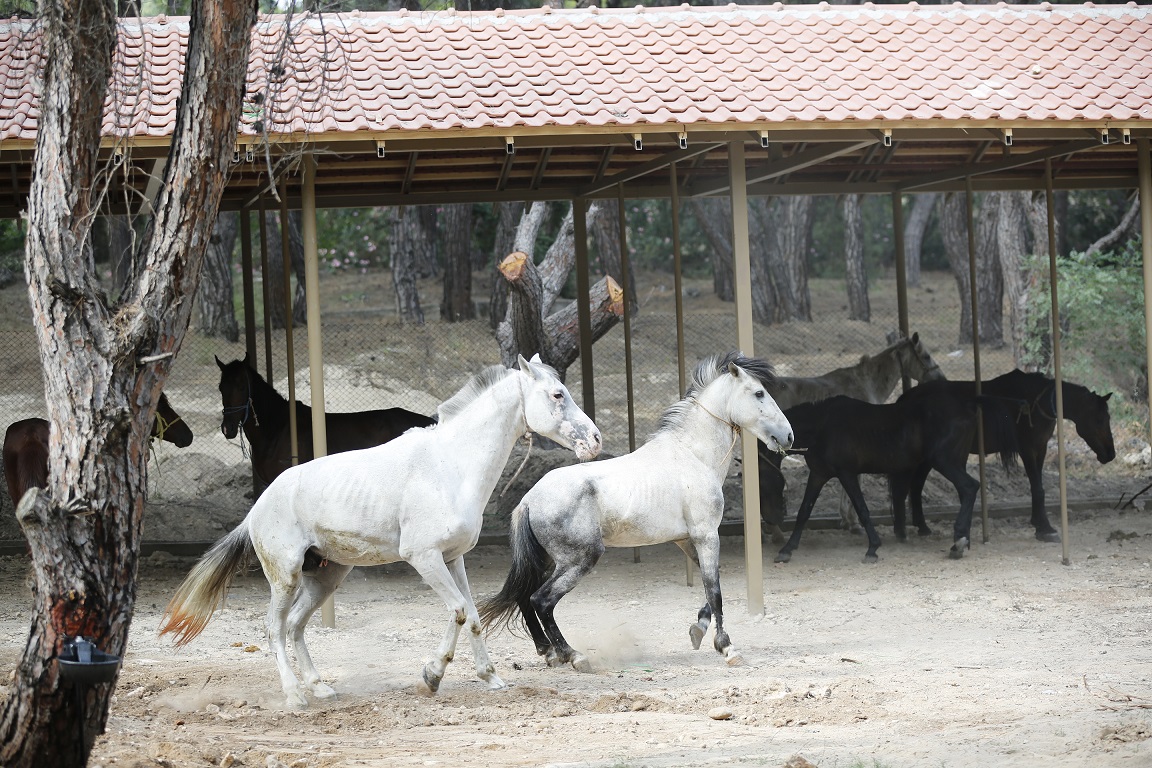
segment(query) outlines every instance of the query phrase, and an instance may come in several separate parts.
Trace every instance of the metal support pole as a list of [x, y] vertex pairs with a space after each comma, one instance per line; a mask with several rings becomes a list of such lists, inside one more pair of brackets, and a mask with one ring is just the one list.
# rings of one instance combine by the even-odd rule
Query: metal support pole
[[[965, 182], [966, 218], [969, 267], [969, 284], [975, 390], [977, 396], [981, 395], [982, 385], [979, 333], [979, 307], [976, 284], [976, 253], [974, 219], [973, 211], [974, 205], [971, 176], [967, 176]], [[982, 539], [985, 544], [989, 542], [989, 514], [987, 501], [985, 463], [985, 447], [983, 423], [983, 411], [978, 402], [977, 407], [977, 436], [982, 526]]]
[[[265, 354], [265, 377], [268, 382], [274, 381], [272, 361], [271, 296], [271, 277], [266, 218], [265, 198], [262, 192], [258, 199], [259, 230], [261, 241], [262, 300]], [[251, 363], [258, 368], [257, 362], [254, 358]]]
[[[307, 152], [303, 159], [302, 200], [302, 234], [305, 269], [305, 289], [309, 362], [312, 439], [314, 459], [327, 455], [326, 440], [326, 419], [320, 303], [315, 191], [316, 161], [313, 153]], [[335, 627], [335, 605], [333, 596], [329, 596], [321, 605], [322, 626]]]
[[246, 357], [255, 363], [257, 359], [255, 318], [252, 233], [250, 216], [251, 212], [247, 206], [239, 211], [241, 235], [242, 282], [245, 345]]
[[[732, 217], [732, 237], [734, 257], [734, 295], [735, 301], [737, 346], [745, 356], [754, 356], [748, 209], [745, 157], [745, 149], [742, 141], [729, 142], [729, 168]], [[745, 560], [749, 614], [758, 615], [764, 613], [763, 568], [759, 497], [760, 493], [757, 466], [757, 439], [746, 430], [742, 430], [742, 477], [744, 516]]]
[[[295, 377], [293, 323], [293, 296], [291, 280], [292, 266], [290, 247], [290, 231], [287, 202], [287, 189], [286, 180], [282, 177], [280, 181], [280, 214], [282, 269], [284, 300], [284, 312], [288, 398], [289, 405], [295, 404]], [[289, 407], [291, 465], [295, 467], [299, 462], [298, 427], [295, 407]]]
[[[626, 388], [628, 422], [629, 452], [635, 451], [635, 426], [633, 370], [631, 341], [630, 272], [630, 260], [628, 255], [627, 232], [627, 216], [622, 183], [618, 183], [617, 191], [619, 242], [621, 262], [621, 285], [623, 293], [623, 312]], [[636, 563], [640, 562], [639, 547], [633, 547], [633, 559]]]
[[583, 404], [583, 411], [594, 421], [595, 419], [595, 405], [590, 296], [590, 280], [587, 241], [587, 198], [577, 198], [572, 201], [576, 268], [578, 324], [579, 330]]
[[1056, 404], [1056, 432], [1057, 436], [1061, 524], [1062, 564], [1070, 565], [1068, 534], [1068, 517], [1066, 479], [1066, 459], [1063, 418], [1064, 418], [1061, 340], [1059, 315], [1056, 232], [1054, 210], [1054, 196], [1051, 163], [1051, 159], [1045, 159], [1045, 188], [1048, 225], [1052, 344], [1055, 400]]
[[[907, 279], [902, 193], [898, 190], [891, 193], [891, 202], [893, 221], [893, 231], [895, 248], [894, 255], [897, 284], [897, 296], [898, 328], [905, 338], [910, 337], [908, 310]], [[907, 392], [911, 385], [910, 378], [907, 371], [902, 369], [902, 391]]]
[[[1137, 142], [1138, 164], [1138, 181], [1142, 243], [1142, 256], [1143, 272], [1147, 370], [1152, 372], [1152, 149], [1152, 141], [1146, 138], [1138, 138]], [[1148, 398], [1150, 427], [1152, 427], [1152, 388], [1149, 388]], [[1152, 434], [1150, 434], [1150, 444], [1152, 444]]]
[[[687, 389], [686, 359], [684, 331], [684, 319], [682, 273], [682, 256], [681, 251], [679, 209], [680, 205], [678, 187], [676, 162], [669, 165], [670, 181], [670, 206], [674, 279], [679, 397], [684, 397]], [[694, 564], [689, 556], [685, 555], [686, 571], [686, 585], [692, 587], [694, 582]]]

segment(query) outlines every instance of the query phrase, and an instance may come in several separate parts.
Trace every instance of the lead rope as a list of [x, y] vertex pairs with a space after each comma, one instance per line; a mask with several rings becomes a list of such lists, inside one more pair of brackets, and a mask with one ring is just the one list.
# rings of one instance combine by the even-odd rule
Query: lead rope
[[[509, 479], [500, 493], [498, 497], [503, 497], [511, 485], [517, 478], [525, 466], [530, 456], [533, 443], [533, 432], [529, 429], [524, 432], [523, 438], [527, 441], [527, 448], [524, 458], [514, 474]], [[525, 413], [524, 392], [522, 384], [520, 388], [521, 404], [521, 414]]]
[[725, 424], [732, 430], [732, 436], [730, 446], [723, 459], [722, 462], [726, 467], [729, 459], [733, 453], [738, 437], [741, 432], [740, 426], [726, 419], [720, 417], [711, 411], [698, 400], [695, 398], [691, 398], [692, 402], [703, 410], [712, 417]]

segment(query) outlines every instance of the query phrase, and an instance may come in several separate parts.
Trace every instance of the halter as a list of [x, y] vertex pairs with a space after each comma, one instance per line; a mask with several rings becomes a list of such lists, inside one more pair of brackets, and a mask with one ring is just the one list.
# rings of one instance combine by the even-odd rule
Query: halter
[[243, 405], [224, 407], [222, 409], [222, 415], [226, 416], [239, 411], [243, 411], [243, 415], [237, 424], [242, 454], [246, 458], [250, 458], [250, 452], [245, 448], [244, 441], [244, 427], [250, 416], [254, 421], [256, 426], [260, 426], [259, 419], [253, 404], [251, 388], [251, 382], [247, 369], [244, 373], [247, 391], [247, 396]]
[[164, 441], [164, 435], [168, 429], [183, 421], [182, 417], [178, 417], [171, 421], [166, 421], [158, 411], [155, 415], [156, 428], [154, 430], [156, 434], [151, 437]]
[[[1021, 409], [1029, 418], [1029, 426], [1032, 426], [1031, 421], [1031, 414], [1033, 409], [1045, 418], [1052, 421], [1056, 421], [1056, 402], [1055, 381], [1049, 386], [1045, 386], [1031, 403], [1025, 404]], [[1051, 396], [1051, 415], [1044, 412], [1042, 401], [1046, 392], [1050, 392]]]
[[[916, 347], [910, 339], [902, 339], [903, 343], [906, 344], [911, 355], [923, 365], [924, 360], [916, 351]], [[939, 365], [934, 359], [929, 356], [931, 362], [931, 366], [924, 366], [924, 373], [926, 379], [928, 375], [941, 370]], [[907, 367], [901, 359], [900, 364], [903, 373], [907, 373]]]
[[729, 448], [724, 457], [723, 462], [726, 463], [732, 454], [734, 450], [738, 437], [741, 433], [741, 427], [733, 422], [718, 416], [701, 403], [696, 397], [690, 397], [689, 401], [699, 407], [706, 413], [729, 427], [732, 431], [731, 442]]

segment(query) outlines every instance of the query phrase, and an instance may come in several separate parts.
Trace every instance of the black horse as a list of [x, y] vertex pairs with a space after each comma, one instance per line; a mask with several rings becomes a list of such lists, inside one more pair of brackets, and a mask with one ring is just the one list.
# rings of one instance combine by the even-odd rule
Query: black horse
[[[242, 428], [251, 445], [252, 464], [258, 478], [267, 485], [292, 464], [289, 413], [289, 402], [251, 366], [247, 358], [226, 363], [215, 358], [222, 375], [219, 386], [223, 405], [222, 432], [228, 440], [235, 437]], [[333, 453], [368, 448], [384, 443], [415, 427], [425, 427], [436, 423], [431, 417], [396, 407], [380, 410], [326, 414], [327, 451]], [[314, 459], [312, 432], [312, 408], [296, 400], [298, 464]]]
[[[809, 468], [808, 481], [792, 534], [774, 561], [789, 562], [823, 486], [833, 477], [839, 480], [851, 500], [870, 542], [864, 562], [876, 562], [880, 542], [859, 484], [859, 474], [909, 475], [923, 467], [937, 470], [955, 486], [961, 505], [954, 526], [954, 543], [949, 556], [961, 558], [968, 546], [972, 512], [980, 483], [966, 472], [967, 452], [977, 431], [977, 398], [946, 395], [878, 405], [842, 396], [796, 406], [784, 412], [794, 430], [793, 450], [800, 450]], [[1006, 468], [1016, 461], [1011, 438], [1011, 421], [1003, 411], [998, 419], [990, 420], [1005, 448], [1000, 454]], [[893, 498], [897, 538], [904, 538], [903, 496]], [[770, 461], [778, 471], [760, 474], [771, 482], [783, 483], [783, 476], [778, 472], [780, 459], [760, 454], [760, 461]], [[988, 401], [984, 407], [993, 412], [1001, 410], [996, 401]]]
[[[1014, 370], [983, 383], [981, 389], [983, 395], [998, 402], [1009, 411], [1014, 427], [1010, 448], [1018, 451], [1030, 483], [1032, 507], [1031, 520], [1038, 541], [1059, 542], [1060, 536], [1047, 517], [1042, 472], [1049, 442], [1056, 425], [1055, 380], [1041, 374]], [[1101, 396], [1080, 385], [1064, 381], [1062, 388], [1064, 417], [1073, 421], [1080, 436], [1094, 452], [1100, 463], [1107, 463], [1116, 458], [1108, 404], [1111, 393]], [[961, 397], [975, 396], [975, 383], [971, 381], [936, 381], [919, 384], [900, 397], [900, 401], [908, 402], [936, 398], [945, 393]], [[913, 519], [923, 533], [926, 529], [920, 509], [920, 495], [929, 470], [922, 467], [908, 479], [903, 491], [893, 487], [893, 494], [903, 494], [910, 488]], [[995, 429], [990, 433], [987, 415], [985, 421], [985, 454], [999, 453], [1004, 445]], [[977, 443], [974, 439], [969, 448], [970, 453], [978, 453]]]

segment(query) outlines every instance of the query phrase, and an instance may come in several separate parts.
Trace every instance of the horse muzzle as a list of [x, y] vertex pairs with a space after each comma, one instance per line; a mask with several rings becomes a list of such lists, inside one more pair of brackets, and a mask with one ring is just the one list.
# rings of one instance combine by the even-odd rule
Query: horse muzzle
[[596, 458], [601, 451], [603, 446], [602, 437], [598, 429], [594, 428], [586, 437], [579, 439], [573, 440], [573, 450], [579, 460], [584, 461]]

